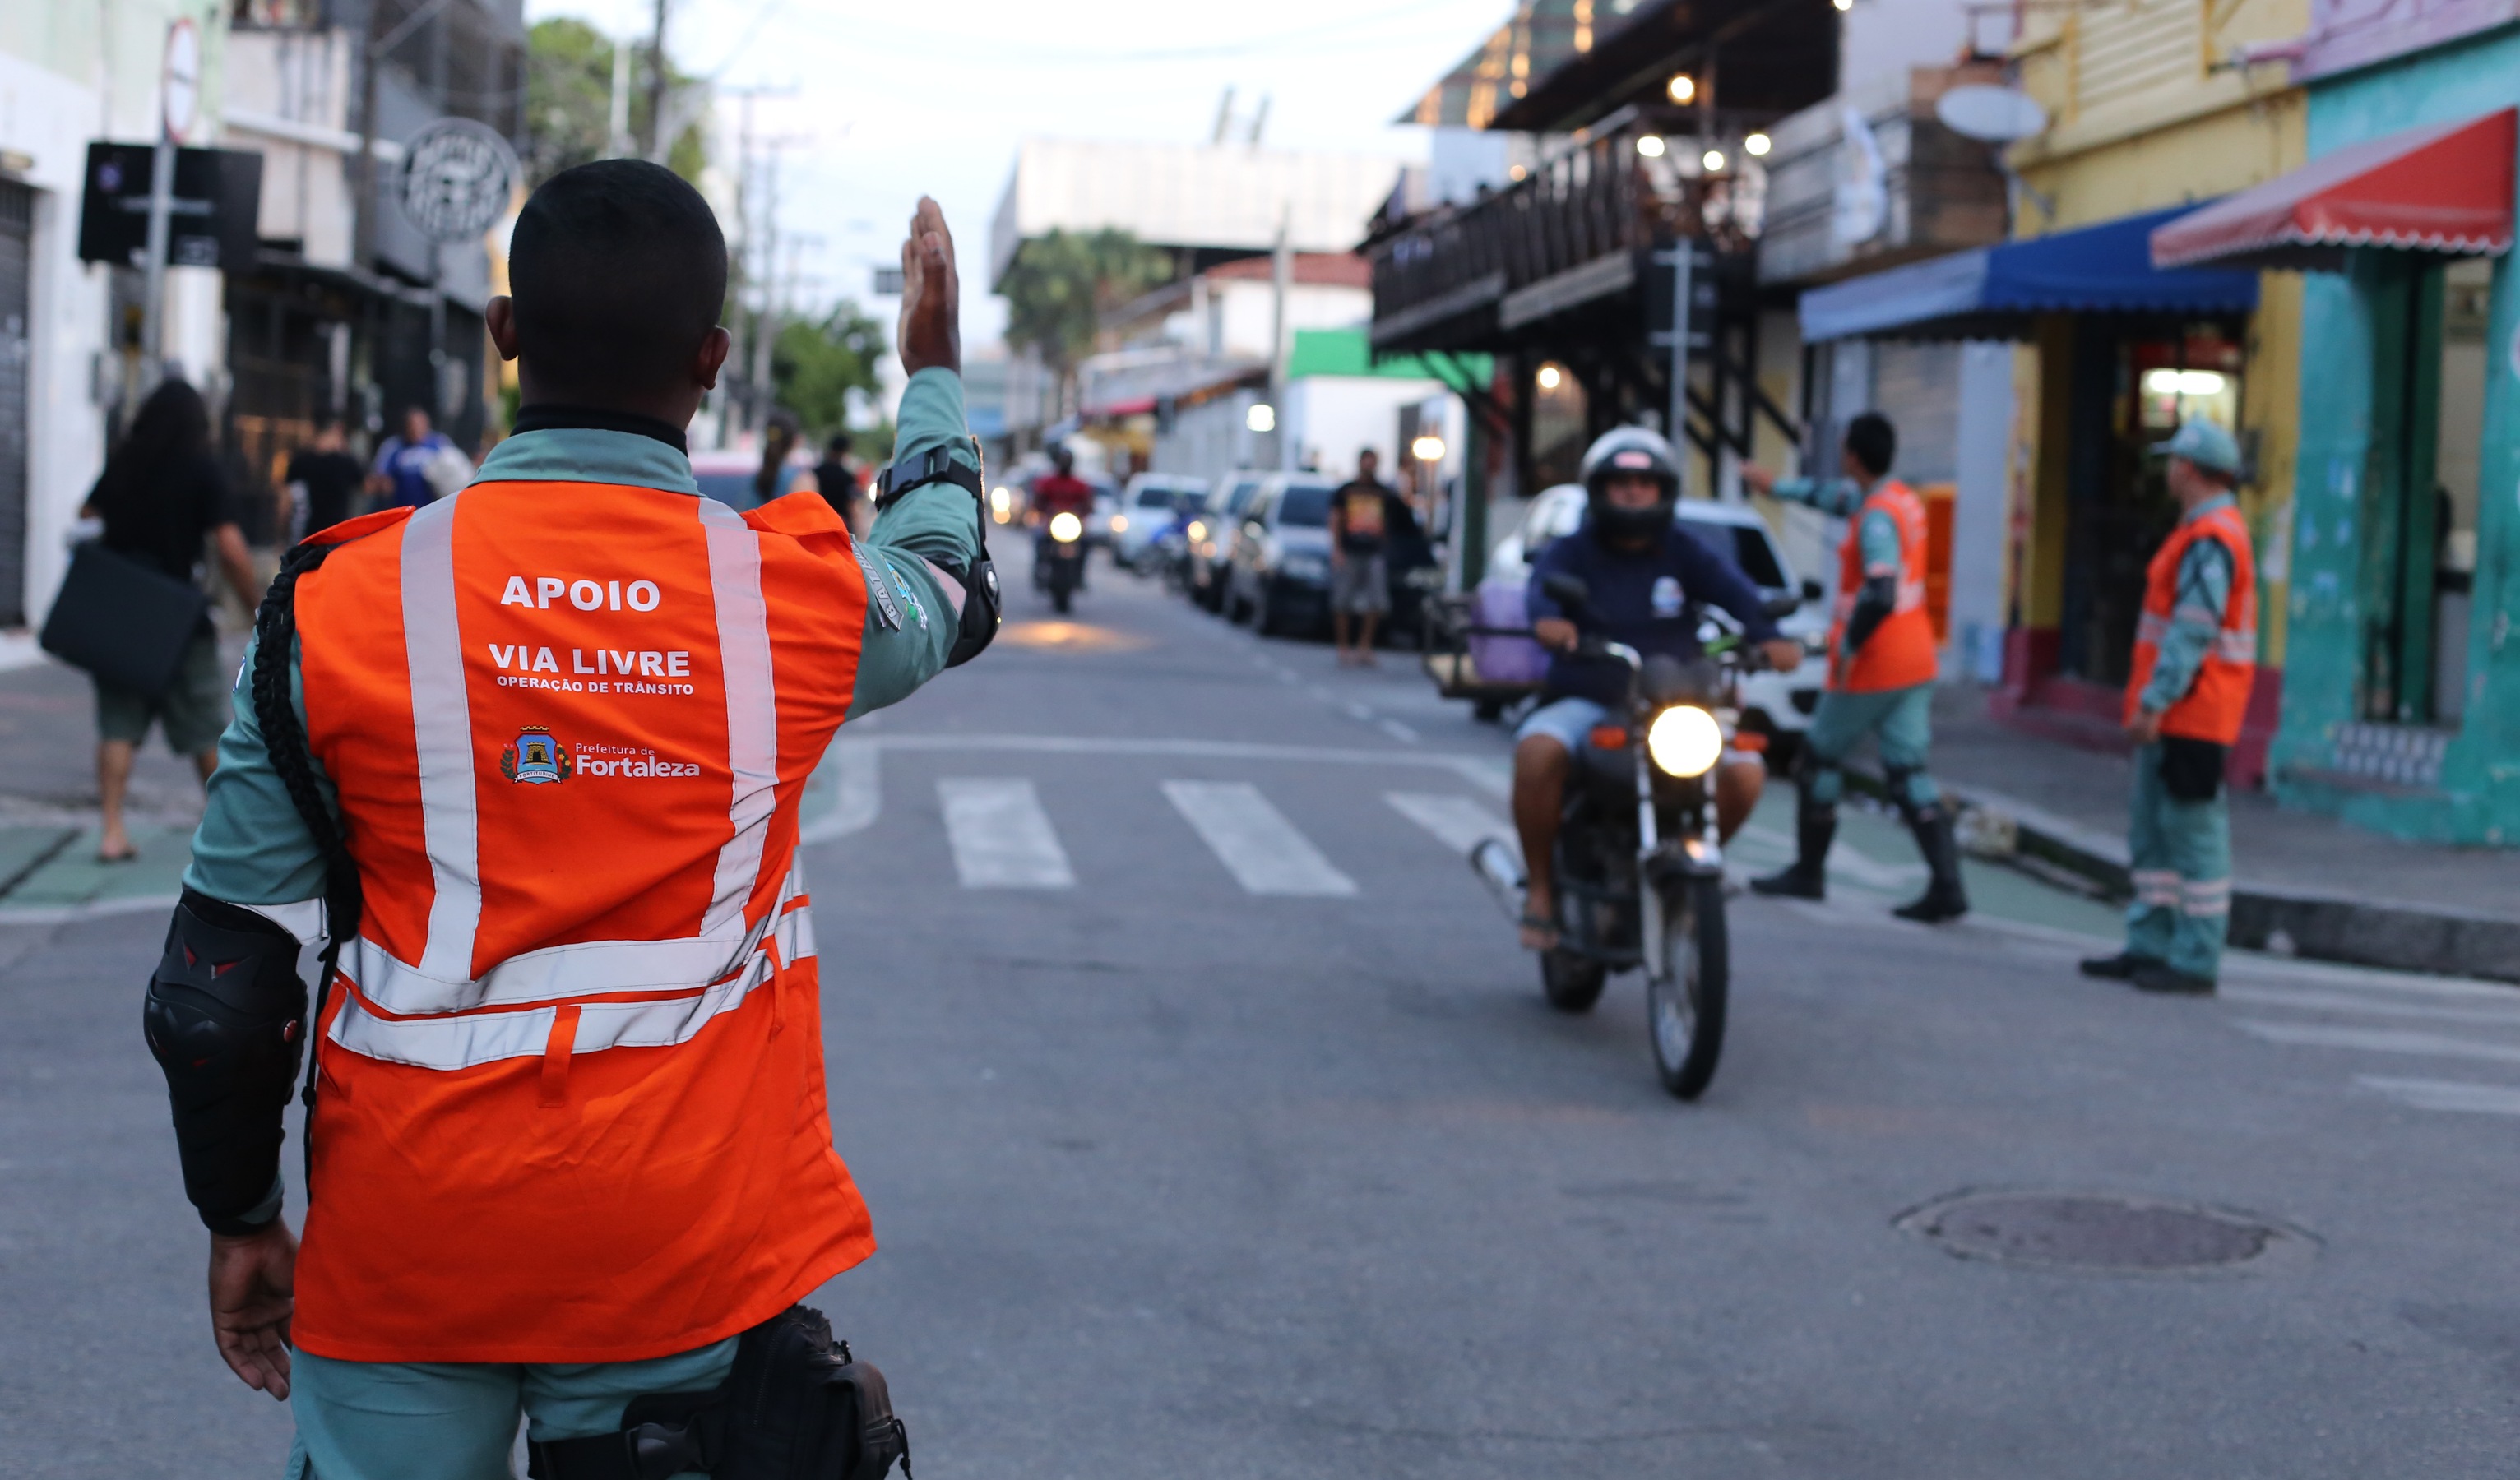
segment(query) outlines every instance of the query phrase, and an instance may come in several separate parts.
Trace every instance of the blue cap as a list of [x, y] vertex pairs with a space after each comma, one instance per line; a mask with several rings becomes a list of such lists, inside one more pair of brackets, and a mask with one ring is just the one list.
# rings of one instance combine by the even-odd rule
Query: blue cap
[[2190, 418], [2184, 422], [2170, 438], [2152, 445], [2151, 451], [2158, 456], [2185, 459], [2198, 468], [2238, 479], [2242, 474], [2242, 458], [2234, 436], [2221, 426], [2201, 418]]

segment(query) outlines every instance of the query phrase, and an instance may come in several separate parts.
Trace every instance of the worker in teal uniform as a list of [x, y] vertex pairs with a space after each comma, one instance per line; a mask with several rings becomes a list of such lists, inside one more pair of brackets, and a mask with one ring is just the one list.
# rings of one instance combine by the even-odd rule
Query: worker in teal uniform
[[2080, 964], [2086, 975], [2129, 981], [2141, 990], [2187, 995], [2214, 992], [2231, 905], [2231, 853], [2225, 773], [2228, 756], [2243, 726], [2255, 674], [2257, 595], [2252, 541], [2234, 495], [2244, 465], [2231, 433], [2203, 419], [2189, 419], [2157, 450], [2168, 459], [2165, 477], [2182, 510], [2181, 521], [2151, 561], [2125, 702], [2125, 728], [2136, 745], [2130, 824], [2131, 902], [2123, 952]]
[[1886, 418], [1868, 411], [1850, 421], [1843, 441], [1840, 477], [1780, 479], [1753, 467], [1743, 469], [1743, 481], [1759, 494], [1808, 505], [1852, 521], [1843, 544], [1825, 692], [1806, 735], [1797, 774], [1797, 859], [1788, 869], [1751, 883], [1762, 894], [1818, 899], [1825, 894], [1825, 860], [1835, 832], [1845, 759], [1867, 734], [1873, 736], [1891, 799], [1909, 825], [1931, 874], [1926, 893], [1893, 913], [1928, 924], [1958, 919], [1969, 910], [1950, 811], [1926, 769], [1931, 734], [1931, 702], [1938, 666], [1937, 645], [1925, 600], [1927, 530], [1922, 500], [1890, 473], [1897, 448], [1896, 429]]

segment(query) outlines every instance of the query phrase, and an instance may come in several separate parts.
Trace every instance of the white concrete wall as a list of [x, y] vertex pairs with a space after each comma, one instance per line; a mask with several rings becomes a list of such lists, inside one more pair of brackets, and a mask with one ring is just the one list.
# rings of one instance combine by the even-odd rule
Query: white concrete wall
[[2007, 343], [1973, 342], [1963, 345], [1960, 355], [1957, 461], [1950, 596], [1950, 637], [1943, 673], [1992, 685], [2001, 678], [2002, 637], [2005, 626], [2003, 564], [2005, 558], [2006, 470], [2013, 421], [2013, 346]]
[[28, 378], [26, 607], [30, 625], [40, 625], [67, 564], [67, 532], [104, 461], [104, 419], [92, 393], [98, 362], [108, 349], [107, 271], [77, 261], [76, 241], [85, 147], [103, 120], [104, 105], [97, 92], [18, 57], [0, 53], [0, 148], [26, 155], [34, 161], [21, 179], [34, 188]]
[[1249, 407], [1261, 399], [1261, 392], [1245, 388], [1177, 412], [1172, 430], [1154, 438], [1149, 457], [1149, 471], [1217, 479], [1230, 474], [1234, 470], [1255, 467], [1266, 439], [1248, 430], [1246, 423]]
[[[1177, 315], [1168, 325], [1168, 336], [1215, 357], [1267, 360], [1271, 352], [1273, 291], [1267, 280], [1211, 280], [1206, 297], [1204, 323], [1194, 311]], [[1295, 331], [1354, 327], [1371, 321], [1372, 307], [1371, 290], [1329, 285], [1295, 284], [1288, 289], [1285, 330], [1290, 347]]]
[[1443, 389], [1441, 383], [1430, 380], [1319, 376], [1290, 382], [1279, 424], [1299, 466], [1309, 458], [1322, 471], [1343, 478], [1353, 474], [1360, 449], [1371, 446], [1378, 453], [1385, 481], [1390, 481], [1402, 451], [1396, 444], [1399, 408], [1423, 402]]

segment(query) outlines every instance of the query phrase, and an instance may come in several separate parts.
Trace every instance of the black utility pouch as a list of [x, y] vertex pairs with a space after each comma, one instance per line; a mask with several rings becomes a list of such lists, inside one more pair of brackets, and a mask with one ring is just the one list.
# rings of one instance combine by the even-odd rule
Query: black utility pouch
[[2176, 801], [2192, 803], [2212, 800], [2222, 788], [2228, 746], [2198, 739], [2165, 736], [2160, 740], [2159, 774], [2166, 791]]
[[891, 1410], [885, 1378], [872, 1364], [856, 1361], [845, 1343], [834, 1343], [828, 1321], [819, 1311], [800, 1305], [744, 1333], [729, 1382], [721, 1458], [711, 1473], [715, 1480], [881, 1480], [899, 1458], [906, 1480], [910, 1475], [907, 1431]]
[[885, 1378], [873, 1365], [855, 1360], [844, 1342], [835, 1342], [822, 1313], [799, 1304], [742, 1334], [728, 1380], [707, 1393], [645, 1395], [628, 1405], [620, 1433], [531, 1445], [529, 1475], [536, 1480], [658, 1480], [693, 1471], [705, 1472], [715, 1480], [883, 1480], [897, 1458], [905, 1480], [911, 1477], [907, 1430], [891, 1411]]

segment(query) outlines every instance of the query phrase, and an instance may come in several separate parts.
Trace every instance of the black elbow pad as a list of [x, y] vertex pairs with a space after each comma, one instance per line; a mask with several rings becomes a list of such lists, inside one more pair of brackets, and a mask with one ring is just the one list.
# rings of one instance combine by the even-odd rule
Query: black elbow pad
[[278, 1180], [284, 1112], [304, 1046], [307, 992], [296, 971], [297, 938], [258, 915], [186, 889], [174, 913], [163, 957], [149, 984], [144, 1010], [144, 1034], [168, 1085], [187, 1195], [213, 1233], [240, 1233], [253, 1230], [243, 1218], [264, 1204]]
[[1860, 588], [1856, 603], [1848, 620], [1846, 640], [1850, 650], [1859, 650], [1876, 628], [1895, 611], [1897, 599], [1897, 578], [1887, 575], [1868, 577]]

